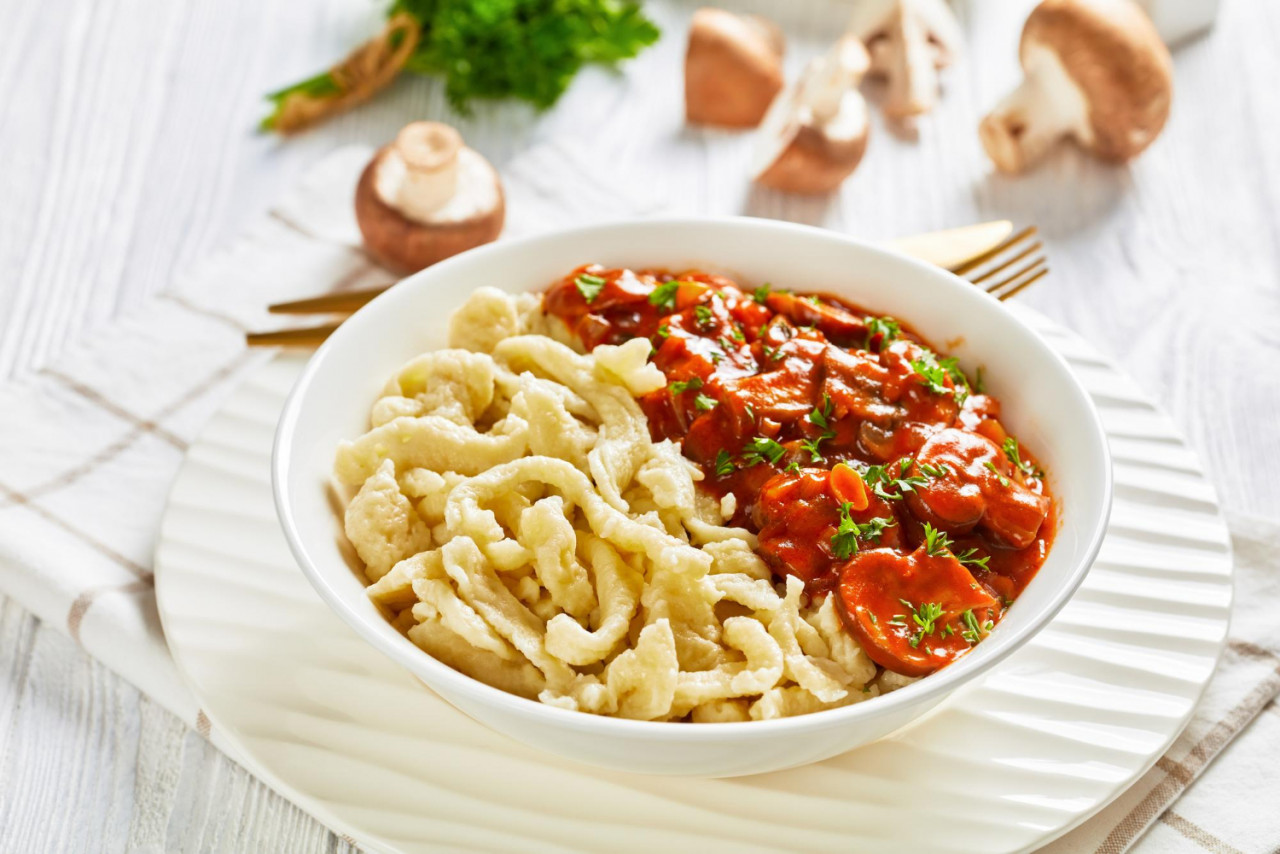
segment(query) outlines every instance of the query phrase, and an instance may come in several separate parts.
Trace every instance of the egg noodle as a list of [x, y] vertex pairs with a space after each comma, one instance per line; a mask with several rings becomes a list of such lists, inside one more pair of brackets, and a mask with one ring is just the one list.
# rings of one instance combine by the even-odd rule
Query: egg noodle
[[335, 474], [354, 493], [345, 512], [345, 533], [365, 567], [369, 596], [414, 643], [441, 662], [494, 687], [563, 708], [643, 720], [742, 721], [790, 716], [859, 702], [913, 680], [876, 667], [842, 625], [832, 595], [813, 603], [796, 577], [779, 583], [754, 551], [755, 535], [723, 524], [734, 510], [694, 487], [702, 475], [671, 441], [653, 442], [636, 396], [663, 387], [666, 378], [648, 360], [651, 345], [643, 338], [581, 354], [564, 343], [569, 336], [541, 311], [541, 297], [481, 289], [450, 319], [449, 349], [424, 353], [393, 376], [371, 411], [371, 430], [338, 449]]

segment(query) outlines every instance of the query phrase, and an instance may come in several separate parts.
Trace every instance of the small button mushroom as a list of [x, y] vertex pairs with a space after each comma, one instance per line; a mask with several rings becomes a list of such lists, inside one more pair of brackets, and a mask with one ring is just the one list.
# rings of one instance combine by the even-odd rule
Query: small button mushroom
[[987, 153], [1000, 170], [1017, 174], [1035, 163], [1060, 139], [1071, 138], [1101, 159], [1122, 163], [1136, 157], [1157, 137], [1167, 120], [1172, 93], [1172, 61], [1150, 19], [1130, 0], [1046, 0], [1034, 9], [1023, 28], [1019, 52], [1026, 78], [980, 124], [980, 136]]
[[780, 29], [772, 22], [759, 16], [735, 14], [721, 9], [708, 7], [696, 11], [692, 20], [685, 62], [685, 91], [686, 117], [689, 122], [744, 128], [757, 127], [784, 83], [782, 61], [784, 42]]
[[830, 50], [810, 63], [792, 91], [779, 97], [771, 107], [760, 131], [752, 173], [759, 184], [787, 192], [817, 194], [833, 191], [855, 170], [865, 152], [869, 130], [867, 104], [856, 87], [868, 68], [869, 58], [860, 41], [852, 36], [845, 36]]
[[959, 25], [945, 0], [859, 0], [851, 15], [848, 30], [863, 41], [871, 57], [869, 76], [886, 79], [888, 88], [884, 102], [884, 112], [891, 118], [903, 120], [928, 112], [937, 104], [940, 88], [937, 70], [950, 63], [958, 51], [962, 39]]
[[355, 198], [356, 217], [368, 251], [383, 265], [400, 273], [414, 272], [463, 251], [494, 240], [502, 229], [505, 211], [503, 191], [498, 174], [483, 156], [464, 145], [461, 136], [450, 126], [433, 122], [415, 122], [402, 129], [393, 142], [377, 153], [361, 175]]

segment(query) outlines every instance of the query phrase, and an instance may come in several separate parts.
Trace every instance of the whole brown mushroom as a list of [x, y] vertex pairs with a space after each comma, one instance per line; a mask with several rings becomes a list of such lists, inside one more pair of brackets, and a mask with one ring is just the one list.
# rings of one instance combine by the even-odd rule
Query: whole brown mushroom
[[783, 35], [774, 23], [758, 16], [736, 14], [717, 8], [706, 7], [695, 11], [692, 21], [685, 61], [685, 91], [686, 117], [689, 122], [743, 128], [757, 126], [783, 85], [782, 57], [784, 48]]
[[865, 152], [869, 131], [868, 106], [856, 87], [869, 66], [868, 53], [856, 37], [847, 34], [830, 50], [810, 63], [792, 91], [778, 98], [770, 109], [761, 129], [752, 171], [756, 183], [786, 192], [818, 194], [834, 191], [855, 170]]
[[1023, 29], [1019, 52], [1025, 80], [980, 123], [980, 134], [985, 150], [1000, 170], [1016, 174], [1036, 163], [1059, 139], [1070, 138], [1103, 160], [1125, 162], [1137, 156], [1158, 136], [1168, 117], [1172, 93], [1172, 59], [1150, 20], [1132, 0], [1044, 0], [1031, 14]]
[[360, 176], [355, 199], [355, 213], [367, 250], [380, 264], [400, 273], [415, 272], [453, 255], [494, 240], [502, 230], [505, 212], [503, 189], [497, 173], [483, 156], [464, 145], [460, 134], [450, 126], [433, 122], [415, 122], [402, 129], [394, 141], [376, 154]]

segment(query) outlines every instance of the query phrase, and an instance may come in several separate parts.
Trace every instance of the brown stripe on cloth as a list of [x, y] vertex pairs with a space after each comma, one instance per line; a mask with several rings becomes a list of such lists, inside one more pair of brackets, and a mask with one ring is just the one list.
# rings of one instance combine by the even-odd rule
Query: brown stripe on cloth
[[29, 500], [27, 496], [0, 483], [0, 493], [13, 504], [24, 507], [51, 524], [57, 527], [140, 578], [149, 578], [151, 574], [148, 569], [126, 557], [90, 535], [67, 522], [60, 517]]
[[1196, 824], [1178, 814], [1172, 810], [1167, 810], [1160, 820], [1176, 830], [1185, 837], [1214, 854], [1245, 854], [1238, 849], [1221, 840]]
[[153, 420], [137, 416], [96, 390], [67, 375], [53, 369], [47, 369], [42, 372], [82, 397], [119, 418], [132, 424], [140, 430], [155, 435], [181, 451], [185, 451], [187, 443]]
[[195, 729], [200, 735], [206, 739], [210, 737], [212, 724], [210, 720], [202, 709], [198, 709], [195, 722]]
[[1263, 680], [1200, 739], [1182, 763], [1172, 763], [1181, 770], [1175, 775], [1164, 769], [1166, 776], [1120, 821], [1097, 849], [1097, 854], [1120, 854], [1128, 849], [1134, 839], [1148, 827], [1189, 784], [1182, 779], [1191, 780], [1208, 764], [1209, 760], [1266, 706], [1280, 691], [1280, 658], [1262, 648], [1244, 641], [1233, 641], [1228, 644], [1232, 651], [1255, 658], [1277, 659], [1278, 663]]
[[[85, 462], [45, 482], [25, 490], [20, 496], [16, 492], [7, 500], [0, 500], [0, 509], [12, 504], [24, 504], [36, 498], [69, 486], [91, 473], [99, 466], [113, 459], [134, 445], [141, 436], [151, 434], [166, 441], [184, 453], [189, 443], [156, 424], [154, 420], [144, 419], [129, 412], [101, 394], [71, 378], [49, 371], [49, 376], [65, 384], [72, 390], [117, 416], [134, 424], [135, 428], [116, 442], [100, 451]], [[256, 355], [246, 350], [157, 412], [157, 419], [167, 418], [209, 390]]]
[[77, 644], [81, 644], [80, 631], [84, 616], [98, 596], [105, 593], [129, 593], [138, 592], [151, 588], [154, 583], [152, 576], [121, 585], [113, 585], [91, 588], [81, 593], [73, 602], [68, 612], [66, 623], [69, 634]]

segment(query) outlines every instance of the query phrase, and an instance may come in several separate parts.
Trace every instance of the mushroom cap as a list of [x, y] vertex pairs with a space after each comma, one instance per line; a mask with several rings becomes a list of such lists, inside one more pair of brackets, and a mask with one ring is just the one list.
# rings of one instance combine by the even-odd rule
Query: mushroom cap
[[367, 250], [374, 259], [387, 268], [403, 274], [412, 273], [471, 248], [493, 241], [501, 232], [505, 217], [505, 203], [501, 182], [496, 171], [481, 155], [466, 147], [458, 149], [458, 193], [466, 193], [468, 186], [481, 181], [490, 182], [495, 203], [485, 209], [458, 209], [446, 204], [427, 222], [409, 218], [384, 200], [377, 191], [378, 168], [394, 147], [389, 145], [378, 151], [361, 174], [355, 194], [355, 213]]
[[1093, 139], [1080, 140], [1105, 160], [1128, 161], [1147, 147], [1161, 131], [1168, 117], [1172, 94], [1172, 62], [1168, 50], [1147, 15], [1132, 0], [1045, 0], [1033, 10], [1024, 27], [1020, 44], [1020, 60], [1028, 73], [1032, 73], [1037, 48], [1044, 48], [1056, 54], [1063, 68], [1088, 102], [1088, 117]]
[[775, 24], [761, 17], [738, 15], [721, 9], [706, 7], [697, 10], [693, 15], [685, 61], [685, 91], [686, 117], [689, 122], [735, 127], [753, 127], [759, 124], [784, 82], [781, 60], [784, 42], [781, 32]]

